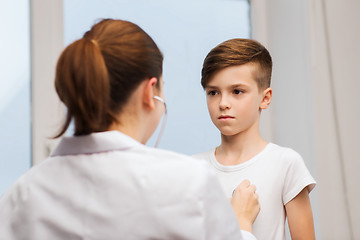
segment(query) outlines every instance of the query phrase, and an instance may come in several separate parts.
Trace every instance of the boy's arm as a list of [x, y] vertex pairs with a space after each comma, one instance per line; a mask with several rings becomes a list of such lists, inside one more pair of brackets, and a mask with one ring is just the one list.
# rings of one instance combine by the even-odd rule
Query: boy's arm
[[306, 187], [294, 198], [289, 202], [285, 205], [288, 221], [291, 237], [294, 240], [303, 239], [310, 240], [315, 239], [315, 235], [313, 219], [311, 206], [309, 197], [309, 193], [307, 187]]

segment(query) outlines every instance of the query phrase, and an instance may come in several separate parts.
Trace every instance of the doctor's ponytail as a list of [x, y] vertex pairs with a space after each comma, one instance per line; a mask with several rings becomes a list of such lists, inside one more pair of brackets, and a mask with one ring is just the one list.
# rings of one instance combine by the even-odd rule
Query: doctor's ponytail
[[92, 132], [105, 131], [111, 119], [111, 114], [107, 108], [110, 101], [110, 86], [108, 72], [102, 55], [95, 41], [90, 39], [82, 38], [69, 45], [63, 52], [60, 57], [57, 63], [55, 84], [56, 90], [61, 100], [67, 107], [67, 114], [65, 123], [59, 134], [60, 137], [67, 129], [72, 119], [74, 120], [75, 128], [75, 135], [83, 135]]
[[74, 121], [74, 136], [89, 134], [93, 132], [100, 132], [108, 130], [111, 124], [116, 121], [116, 117], [121, 111], [128, 98], [140, 83], [148, 78], [154, 77], [160, 78], [162, 74], [162, 66], [163, 56], [155, 43], [148, 34], [135, 24], [125, 21], [119, 20], [105, 19], [94, 25], [82, 38], [69, 45], [62, 53], [58, 61], [56, 69], [55, 87], [60, 99], [67, 106], [67, 114], [65, 122], [59, 133], [56, 137], [59, 137], [66, 132], [71, 122]]

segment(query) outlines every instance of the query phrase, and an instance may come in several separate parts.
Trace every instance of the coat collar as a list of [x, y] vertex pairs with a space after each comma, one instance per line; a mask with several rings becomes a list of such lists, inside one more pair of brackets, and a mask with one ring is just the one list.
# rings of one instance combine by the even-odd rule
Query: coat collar
[[63, 137], [58, 145], [54, 151], [52, 152], [51, 157], [60, 156], [82, 154], [88, 154], [104, 152], [118, 150], [125, 150], [137, 146], [142, 146], [141, 143], [126, 135], [118, 131], [108, 131], [104, 132], [92, 133], [91, 134], [83, 136]]

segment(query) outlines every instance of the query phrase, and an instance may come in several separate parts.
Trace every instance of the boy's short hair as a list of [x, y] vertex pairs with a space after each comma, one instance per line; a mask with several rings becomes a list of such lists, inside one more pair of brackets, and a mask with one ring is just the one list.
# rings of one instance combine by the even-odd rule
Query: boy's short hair
[[256, 65], [256, 70], [252, 73], [259, 89], [260, 90], [270, 87], [272, 68], [272, 59], [267, 49], [263, 45], [256, 41], [251, 39], [241, 39], [237, 38], [228, 40], [218, 45], [210, 51], [204, 60], [202, 71], [201, 83], [204, 89], [208, 83], [214, 75], [214, 74], [223, 69], [228, 67], [242, 65], [250, 63]]

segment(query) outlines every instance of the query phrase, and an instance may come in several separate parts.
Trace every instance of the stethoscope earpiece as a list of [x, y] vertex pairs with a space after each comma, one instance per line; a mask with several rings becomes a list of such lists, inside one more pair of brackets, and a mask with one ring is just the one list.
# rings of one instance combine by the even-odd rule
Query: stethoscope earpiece
[[158, 100], [159, 101], [164, 104], [165, 109], [164, 111], [164, 115], [160, 131], [154, 147], [157, 148], [160, 142], [160, 140], [162, 136], [165, 126], [167, 117], [167, 108], [165, 100], [158, 96], [154, 96], [153, 98]]

